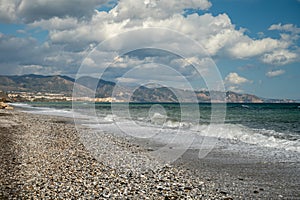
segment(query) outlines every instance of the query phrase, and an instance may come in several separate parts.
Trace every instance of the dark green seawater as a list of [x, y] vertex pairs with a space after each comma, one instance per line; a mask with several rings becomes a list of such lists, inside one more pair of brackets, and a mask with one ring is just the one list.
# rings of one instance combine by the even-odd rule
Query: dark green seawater
[[[251, 128], [260, 129], [267, 129], [279, 132], [300, 134], [300, 103], [279, 104], [281, 103], [273, 104], [254, 104], [250, 103], [246, 104], [234, 103], [226, 104], [226, 114], [225, 123], [237, 124], [241, 124]], [[152, 114], [156, 112], [162, 114], [166, 114], [170, 120], [177, 121], [181, 121], [181, 113], [184, 112], [194, 114], [198, 111], [193, 110], [193, 108], [199, 108], [200, 123], [209, 123], [211, 119], [211, 104], [201, 103], [196, 106], [194, 104], [160, 103], [129, 103], [129, 112], [132, 119], [141, 119], [149, 117], [149, 113]], [[35, 103], [28, 103], [34, 107], [46, 107], [50, 108], [72, 110], [72, 102], [33, 102]], [[112, 107], [110, 103], [96, 103], [95, 107], [100, 116], [105, 116], [112, 113], [111, 108]], [[128, 109], [127, 105], [122, 103], [114, 103], [115, 111], [117, 113]], [[193, 115], [190, 118], [186, 117], [183, 119], [194, 121], [196, 120]], [[218, 104], [214, 104], [214, 105], [218, 111]], [[89, 103], [87, 108], [90, 108]]]

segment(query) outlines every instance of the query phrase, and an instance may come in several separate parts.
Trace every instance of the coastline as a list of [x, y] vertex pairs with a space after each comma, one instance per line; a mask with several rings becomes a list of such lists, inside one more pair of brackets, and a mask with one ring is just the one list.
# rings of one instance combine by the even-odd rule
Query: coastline
[[[227, 150], [220, 146], [216, 148], [203, 159], [198, 159], [197, 151], [193, 149], [188, 150], [182, 157], [171, 166], [165, 166], [154, 171], [135, 172], [126, 168], [117, 168], [94, 158], [79, 139], [72, 119], [68, 118], [24, 113], [17, 109], [13, 111], [0, 110], [1, 132], [1, 187], [0, 198], [27, 198], [34, 197], [47, 199], [54, 198], [88, 197], [93, 198], [124, 198], [137, 199], [149, 197], [151, 199], [178, 199], [190, 197], [192, 199], [234, 199], [253, 198], [296, 199], [300, 197], [300, 171], [299, 162], [273, 161], [265, 160], [265, 157], [258, 158], [253, 155], [242, 155], [246, 152], [238, 152]], [[113, 145], [133, 154], [143, 153], [148, 148], [141, 143], [135, 144], [125, 139], [103, 134], [100, 141], [113, 141]], [[153, 149], [158, 144], [151, 144]]]

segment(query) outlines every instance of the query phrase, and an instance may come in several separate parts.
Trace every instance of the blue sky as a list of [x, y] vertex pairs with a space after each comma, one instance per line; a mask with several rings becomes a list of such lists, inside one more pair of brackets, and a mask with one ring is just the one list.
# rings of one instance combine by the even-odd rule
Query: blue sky
[[299, 19], [300, 15], [299, 11], [300, 7], [299, 1], [295, 0], [242, 0], [222, 0], [224, 1], [216, 0], [211, 0], [213, 5], [210, 10], [214, 14], [223, 13], [227, 13], [231, 18], [233, 23], [239, 27], [243, 27], [248, 28], [252, 36], [256, 36], [257, 33], [262, 31], [265, 32], [269, 28], [271, 24], [276, 24], [280, 23], [285, 24], [295, 24], [299, 23]]
[[[66, 0], [56, 1], [21, 0], [20, 2], [12, 0], [2, 0], [0, 8], [0, 67], [2, 75], [31, 73], [48, 75], [53, 74], [61, 74], [75, 77], [83, 60], [87, 58], [92, 49], [102, 42], [114, 35], [128, 31], [148, 27], [159, 27], [171, 29], [187, 36], [199, 43], [205, 49], [217, 66], [226, 89], [238, 92], [255, 94], [261, 97], [300, 99], [300, 61], [299, 56], [300, 12], [300, 0], [222, 0], [160, 1], [149, 0], [141, 1], [126, 0], [114, 1], [104, 0], [70, 1]], [[151, 61], [160, 61], [167, 65], [173, 62], [174, 57], [170, 56], [162, 61], [162, 56], [144, 57], [127, 57], [111, 71], [118, 71], [125, 68], [129, 70], [131, 64], [140, 64]], [[118, 80], [119, 77], [111, 75], [110, 78]], [[132, 37], [127, 39], [135, 42], [136, 38]], [[139, 39], [147, 39], [147, 35]], [[190, 59], [194, 56], [191, 51]], [[146, 76], [139, 79], [146, 80]], [[169, 40], [175, 41], [176, 37]], [[139, 81], [132, 78], [131, 81]]]
[[[246, 34], [253, 38], [260, 38], [260, 33], [263, 33], [265, 37], [280, 38], [279, 32], [267, 30], [273, 24], [293, 24], [299, 27], [300, 17], [300, 2], [292, 0], [247, 0], [243, 1], [237, 0], [225, 0], [221, 1], [217, 0], [211, 0], [213, 5], [209, 11], [216, 15], [220, 13], [226, 13], [230, 16], [232, 23], [239, 27], [246, 28], [247, 30]], [[282, 68], [286, 71], [284, 75], [271, 78], [265, 76], [268, 70], [272, 70], [274, 66], [261, 63], [254, 59], [246, 60], [228, 60], [219, 61], [219, 65], [227, 66], [221, 71], [225, 74], [238, 69], [239, 73], [240, 74], [252, 80], [255, 80], [254, 84], [248, 85], [246, 90], [254, 94], [261, 96], [279, 98], [285, 98], [283, 97], [299, 99], [300, 95], [300, 90], [298, 86], [300, 85], [300, 66], [299, 61], [283, 66]], [[296, 45], [299, 46], [299, 40], [297, 40]], [[275, 69], [281, 68], [275, 65]]]

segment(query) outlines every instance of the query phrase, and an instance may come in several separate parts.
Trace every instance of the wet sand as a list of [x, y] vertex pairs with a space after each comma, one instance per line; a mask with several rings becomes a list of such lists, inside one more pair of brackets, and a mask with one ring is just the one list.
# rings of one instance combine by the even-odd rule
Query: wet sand
[[[175, 166], [183, 167], [199, 178], [213, 183], [215, 191], [225, 194], [235, 199], [300, 199], [300, 154], [297, 152], [287, 151], [280, 149], [262, 147], [226, 139], [219, 139], [212, 151], [203, 158], [199, 158], [199, 150], [195, 148], [189, 149], [177, 160], [172, 164]], [[135, 142], [153, 150], [161, 148], [165, 144], [160, 144], [152, 141], [142, 140], [132, 140]], [[201, 141], [201, 137], [197, 140]]]
[[209, 180], [216, 184], [216, 189], [224, 193], [234, 197], [243, 199], [247, 197], [253, 199], [300, 199], [300, 162], [292, 161], [280, 162], [282, 161], [268, 161], [250, 156], [245, 157], [235, 153], [225, 153], [219, 149], [215, 149], [203, 159], [197, 159], [198, 154], [198, 150], [188, 150], [176, 163], [194, 172], [194, 174], [198, 176], [202, 179]]

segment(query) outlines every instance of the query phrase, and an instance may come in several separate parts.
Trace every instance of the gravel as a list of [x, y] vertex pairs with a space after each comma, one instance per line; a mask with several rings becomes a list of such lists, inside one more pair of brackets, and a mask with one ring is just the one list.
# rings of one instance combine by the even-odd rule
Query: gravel
[[[214, 183], [209, 180], [202, 180], [190, 171], [183, 168], [160, 164], [146, 154], [147, 150], [137, 145], [133, 145], [124, 139], [116, 137], [106, 133], [97, 133], [87, 130], [86, 137], [79, 137], [71, 119], [59, 117], [35, 115], [14, 111], [8, 111], [0, 110], [0, 117], [1, 154], [0, 161], [0, 199], [233, 199], [227, 192], [217, 190]], [[99, 134], [99, 139], [95, 141], [89, 140], [91, 134]], [[148, 167], [151, 163], [157, 167]]]
[[[134, 142], [129, 138], [119, 137], [115, 135], [82, 127], [80, 133], [76, 129], [73, 119], [60, 117], [24, 113], [17, 110], [0, 110], [0, 199], [228, 199], [300, 199], [300, 154], [292, 153], [288, 157], [280, 155], [280, 151], [269, 149], [259, 149], [255, 146], [242, 144], [243, 149], [230, 147], [231, 141], [221, 141], [204, 159], [198, 159], [198, 150], [190, 149], [172, 165], [164, 164], [149, 155], [152, 149], [159, 148], [161, 144], [153, 143], [146, 141]], [[265, 152], [277, 152], [273, 155]]]

